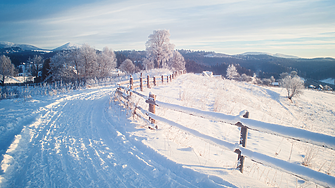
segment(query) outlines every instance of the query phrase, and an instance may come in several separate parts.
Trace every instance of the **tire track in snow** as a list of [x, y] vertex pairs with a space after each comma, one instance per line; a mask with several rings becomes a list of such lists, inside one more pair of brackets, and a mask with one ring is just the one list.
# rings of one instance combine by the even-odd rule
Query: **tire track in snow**
[[[0, 186], [11, 187], [176, 187], [198, 187], [197, 182], [192, 176], [193, 171], [188, 169], [183, 169], [181, 165], [177, 165], [161, 156], [149, 148], [139, 141], [135, 141], [126, 134], [123, 129], [124, 124], [127, 120], [118, 121], [114, 115], [112, 118], [108, 108], [109, 100], [109, 95], [114, 89], [87, 90], [83, 93], [71, 96], [67, 96], [58, 100], [42, 109], [43, 113], [39, 119], [27, 129], [31, 131], [23, 135], [20, 151], [13, 153], [15, 163], [11, 166], [11, 170], [5, 173], [6, 182]], [[175, 169], [170, 171], [171, 163]]]

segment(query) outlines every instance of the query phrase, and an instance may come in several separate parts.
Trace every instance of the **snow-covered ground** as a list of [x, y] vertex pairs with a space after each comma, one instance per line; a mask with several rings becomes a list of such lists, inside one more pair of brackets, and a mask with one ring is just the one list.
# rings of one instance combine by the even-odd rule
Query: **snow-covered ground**
[[[145, 122], [133, 116], [131, 112], [121, 107], [111, 99], [116, 86], [98, 87], [50, 96], [34, 96], [28, 99], [9, 99], [0, 101], [0, 159], [1, 163], [0, 180], [0, 187], [263, 187], [267, 186], [290, 187], [311, 187], [315, 184], [266, 166], [253, 162], [247, 158], [243, 175], [235, 169], [237, 155], [233, 152], [204, 141], [200, 138], [186, 133], [176, 127], [157, 121], [158, 130], [148, 130]], [[147, 95], [151, 92], [157, 95], [157, 100], [199, 109], [237, 115], [243, 110], [249, 110], [251, 119], [301, 128], [334, 136], [335, 104], [334, 94], [307, 90], [292, 102], [285, 98], [285, 90], [273, 87], [261, 87], [245, 83], [187, 74], [180, 76], [167, 85], [158, 86], [151, 89], [145, 89], [143, 93]], [[335, 151], [259, 132], [249, 131], [247, 144], [247, 148], [280, 159], [300, 164], [305, 160], [309, 167], [318, 171], [334, 175], [335, 171], [334, 161]], [[171, 120], [209, 136], [234, 143], [239, 140], [239, 129], [231, 125], [204, 119], [157, 107], [156, 114]], [[133, 95], [132, 101], [147, 109], [148, 105], [140, 98]]]
[[22, 76], [14, 77], [7, 77], [6, 75], [5, 79], [5, 83], [7, 84], [20, 83], [21, 83], [33, 81], [33, 77], [31, 76], [27, 77], [26, 75], [26, 77]]

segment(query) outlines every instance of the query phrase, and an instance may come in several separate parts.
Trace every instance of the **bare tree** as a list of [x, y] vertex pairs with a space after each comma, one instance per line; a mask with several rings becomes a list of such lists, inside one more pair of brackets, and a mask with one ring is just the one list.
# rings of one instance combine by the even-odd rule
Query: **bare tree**
[[303, 93], [302, 89], [304, 88], [304, 82], [300, 77], [296, 75], [293, 77], [290, 75], [287, 76], [281, 80], [281, 84], [287, 91], [287, 96], [290, 100], [295, 96], [296, 96]]
[[123, 71], [131, 74], [134, 73], [135, 69], [135, 65], [133, 63], [130, 59], [126, 59], [126, 60], [122, 62], [119, 68]]
[[149, 35], [148, 40], [146, 43], [146, 48], [147, 56], [150, 60], [151, 61], [155, 63], [155, 67], [159, 68], [164, 67], [166, 62], [173, 56], [173, 53], [174, 45], [170, 43], [170, 39], [169, 38], [170, 34], [168, 30], [155, 30], [154, 29], [153, 34]]
[[8, 76], [13, 76], [15, 69], [14, 65], [11, 62], [10, 58], [4, 55], [3, 54], [0, 58], [0, 73], [2, 76], [2, 85], [6, 84], [5, 83], [5, 77]]
[[229, 79], [235, 79], [239, 77], [240, 76], [236, 69], [236, 67], [232, 64], [230, 65], [229, 65], [226, 71], [227, 73], [226, 72], [226, 77]]

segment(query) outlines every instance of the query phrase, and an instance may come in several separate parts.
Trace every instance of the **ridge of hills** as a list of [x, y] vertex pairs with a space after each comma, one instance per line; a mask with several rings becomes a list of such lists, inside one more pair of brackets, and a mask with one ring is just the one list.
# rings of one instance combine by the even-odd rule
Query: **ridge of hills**
[[[235, 64], [239, 73], [242, 74], [244, 73], [251, 76], [255, 73], [259, 78], [268, 78], [273, 75], [278, 80], [280, 73], [284, 72], [297, 71], [298, 75], [306, 79], [312, 80], [312, 84], [318, 84], [317, 81], [322, 79], [335, 78], [335, 59], [331, 58], [311, 58], [313, 59], [301, 58], [295, 56], [280, 54], [272, 54], [264, 52], [247, 52], [235, 55], [229, 55], [221, 53], [185, 50], [177, 50], [185, 57], [187, 72], [201, 72], [205, 70], [212, 71], [216, 74], [221, 75], [225, 75], [228, 64]], [[41, 55], [45, 59], [52, 57], [58, 51], [75, 49], [81, 46], [70, 42], [51, 50], [44, 50], [33, 45], [21, 44], [17, 44], [9, 42], [0, 42], [0, 53], [9, 56], [16, 67], [22, 62], [26, 62], [29, 57], [31, 58], [35, 55]], [[118, 61], [118, 65], [127, 58], [131, 59], [134, 62], [141, 62], [146, 55], [145, 51], [125, 50], [120, 51], [115, 51], [116, 57]]]

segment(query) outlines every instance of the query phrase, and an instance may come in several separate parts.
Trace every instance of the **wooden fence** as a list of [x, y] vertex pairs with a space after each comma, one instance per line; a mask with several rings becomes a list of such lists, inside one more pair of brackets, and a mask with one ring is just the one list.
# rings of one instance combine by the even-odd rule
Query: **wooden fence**
[[[209, 143], [221, 146], [230, 150], [237, 154], [237, 167], [243, 174], [244, 159], [247, 157], [254, 161], [291, 174], [305, 180], [311, 180], [320, 185], [327, 187], [335, 187], [335, 177], [311, 169], [304, 166], [275, 158], [247, 149], [247, 141], [248, 129], [252, 130], [280, 136], [291, 139], [335, 150], [335, 137], [292, 127], [267, 123], [255, 120], [249, 119], [249, 112], [243, 111], [237, 116], [228, 115], [219, 113], [200, 110], [162, 102], [156, 100], [156, 96], [152, 94], [146, 96], [134, 89], [139, 88], [134, 86], [134, 81], [131, 76], [129, 82], [123, 82], [123, 84], [129, 83], [129, 86], [123, 86], [120, 83], [116, 91], [119, 101], [128, 107], [132, 106], [134, 114], [145, 120], [149, 125], [150, 129], [158, 128], [155, 120], [169, 124], [204, 140]], [[195, 130], [191, 129], [172, 121], [166, 119], [155, 114], [155, 108], [156, 106], [184, 113], [190, 115], [226, 123], [240, 127], [240, 139], [239, 143], [232, 143], [215, 138], [201, 133]], [[129, 98], [132, 94], [133, 93], [143, 98], [149, 105], [149, 109], [146, 110], [129, 101]], [[186, 72], [181, 72], [179, 73], [175, 73], [166, 77], [166, 82], [170, 81], [177, 76]], [[155, 87], [157, 84], [154, 76], [151, 83], [149, 76], [147, 78], [147, 86], [149, 89], [152, 83]], [[140, 90], [143, 91], [143, 79], [140, 78]], [[163, 75], [161, 78], [162, 84], [164, 80]]]

